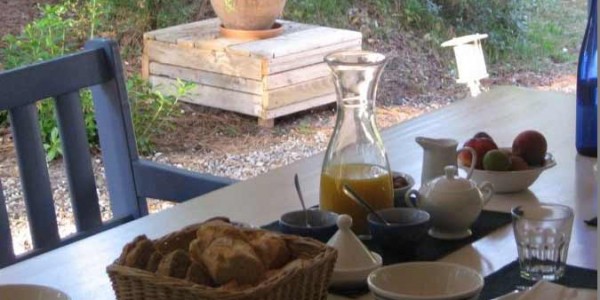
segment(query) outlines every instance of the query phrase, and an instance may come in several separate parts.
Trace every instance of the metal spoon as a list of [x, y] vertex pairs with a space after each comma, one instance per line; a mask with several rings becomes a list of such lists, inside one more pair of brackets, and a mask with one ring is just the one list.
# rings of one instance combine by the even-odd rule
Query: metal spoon
[[296, 190], [302, 206], [304, 213], [304, 222], [306, 227], [311, 227], [310, 223], [309, 222], [309, 217], [308, 212], [306, 208], [302, 193], [300, 187], [299, 180], [297, 172], [294, 176], [294, 182]]
[[392, 224], [386, 221], [381, 214], [380, 214], [366, 201], [359, 196], [346, 184], [344, 184], [343, 187], [343, 192], [354, 201], [365, 208], [371, 213], [372, 213], [383, 223], [387, 226], [391, 226]]

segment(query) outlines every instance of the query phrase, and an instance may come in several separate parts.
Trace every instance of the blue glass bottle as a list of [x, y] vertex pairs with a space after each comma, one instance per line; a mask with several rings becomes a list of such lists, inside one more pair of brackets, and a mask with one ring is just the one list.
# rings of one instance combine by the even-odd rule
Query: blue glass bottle
[[590, 11], [586, 31], [580, 52], [577, 76], [577, 104], [576, 127], [576, 147], [578, 152], [583, 155], [597, 157], [597, 0], [590, 0]]

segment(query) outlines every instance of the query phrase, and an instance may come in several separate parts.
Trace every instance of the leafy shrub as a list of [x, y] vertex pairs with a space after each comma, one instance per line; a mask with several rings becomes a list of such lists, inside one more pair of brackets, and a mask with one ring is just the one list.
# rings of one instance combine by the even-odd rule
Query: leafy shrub
[[310, 0], [287, 0], [284, 14], [285, 18], [306, 23], [311, 23], [334, 26], [346, 25], [347, 20], [346, 14], [352, 6], [352, 0], [322, 0], [318, 1]]
[[102, 0], [106, 6], [106, 13], [104, 17], [104, 23], [106, 30], [113, 33], [121, 46], [129, 53], [126, 54], [136, 55], [141, 52], [142, 37], [144, 32], [156, 29], [189, 22], [200, 16], [208, 13], [212, 13], [210, 6], [209, 0], [171, 0], [167, 1], [159, 0]]
[[195, 86], [195, 84], [178, 80], [174, 86], [169, 87], [170, 95], [166, 95], [156, 89], [152, 89], [150, 84], [137, 75], [134, 75], [128, 80], [127, 85], [131, 106], [133, 122], [137, 142], [138, 150], [141, 154], [147, 154], [153, 151], [152, 137], [172, 128], [169, 119], [181, 115], [177, 105], [180, 99], [189, 94]]
[[480, 0], [434, 0], [440, 9], [439, 11], [440, 15], [447, 23], [455, 28], [457, 36], [476, 33], [488, 33], [489, 37], [487, 42], [490, 46], [485, 48], [488, 55], [492, 60], [497, 60], [513, 52], [520, 39], [523, 39], [527, 28], [527, 3], [531, 1], [515, 0], [492, 0], [486, 1], [484, 6]]
[[[49, 59], [69, 53], [80, 49], [85, 40], [101, 30], [105, 30], [106, 17], [110, 15], [106, 4], [113, 0], [72, 1], [68, 0], [58, 4], [40, 6], [41, 17], [26, 26], [19, 36], [8, 35], [4, 37], [5, 47], [2, 51], [3, 64], [8, 69]], [[152, 151], [151, 138], [168, 127], [169, 116], [177, 112], [177, 100], [192, 88], [187, 84], [180, 82], [175, 89], [177, 93], [173, 96], [166, 96], [157, 91], [153, 91], [148, 84], [137, 76], [133, 76], [127, 83], [131, 92], [130, 99], [132, 106], [132, 115], [141, 153], [148, 153]], [[47, 154], [47, 160], [52, 160], [62, 155], [61, 142], [55, 116], [54, 101], [47, 99], [37, 103], [42, 142]], [[85, 89], [80, 92], [88, 141], [91, 147], [98, 147], [98, 138], [92, 98], [89, 90]], [[0, 125], [7, 122], [6, 113], [0, 116]]]

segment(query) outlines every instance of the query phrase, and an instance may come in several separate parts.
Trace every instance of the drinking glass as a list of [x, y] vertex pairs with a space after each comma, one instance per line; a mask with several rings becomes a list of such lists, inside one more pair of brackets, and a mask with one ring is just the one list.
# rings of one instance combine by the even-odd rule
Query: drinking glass
[[530, 205], [517, 206], [512, 209], [512, 222], [517, 246], [521, 277], [532, 281], [545, 280], [555, 281], [564, 275], [573, 221], [573, 212], [570, 207], [558, 204], [539, 203]]

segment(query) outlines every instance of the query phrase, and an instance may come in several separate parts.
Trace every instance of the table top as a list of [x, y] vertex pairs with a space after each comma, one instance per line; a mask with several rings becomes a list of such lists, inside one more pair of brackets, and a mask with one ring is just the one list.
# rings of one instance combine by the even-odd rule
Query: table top
[[[597, 269], [597, 230], [584, 224], [583, 220], [597, 216], [597, 185], [592, 169], [597, 159], [577, 155], [574, 144], [575, 104], [574, 95], [512, 87], [497, 87], [477, 98], [462, 100], [447, 107], [389, 128], [382, 133], [392, 168], [413, 175], [419, 184], [422, 150], [414, 141], [416, 136], [451, 137], [463, 142], [478, 131], [485, 131], [494, 137], [499, 146], [511, 145], [514, 137], [523, 130], [534, 129], [544, 133], [548, 141], [548, 150], [556, 157], [557, 166], [544, 172], [529, 190], [515, 194], [495, 195], [485, 209], [507, 211], [516, 204], [541, 202], [561, 202], [574, 208], [575, 218], [568, 259], [568, 264]], [[150, 238], [156, 238], [189, 224], [196, 223], [216, 215], [224, 215], [238, 221], [262, 225], [277, 219], [284, 212], [300, 208], [294, 188], [293, 174], [298, 172], [307, 203], [313, 205], [318, 203], [319, 178], [323, 155], [319, 154], [254, 178], [191, 200], [166, 210], [131, 222], [80, 241], [0, 270], [0, 283], [31, 283], [51, 286], [67, 292], [75, 299], [115, 299], [105, 268], [118, 257], [124, 245], [138, 235], [145, 234]], [[517, 252], [510, 226], [505, 226], [486, 237], [447, 256], [441, 260], [466, 265], [487, 275], [517, 258]], [[344, 299], [332, 295], [330, 299]]]

